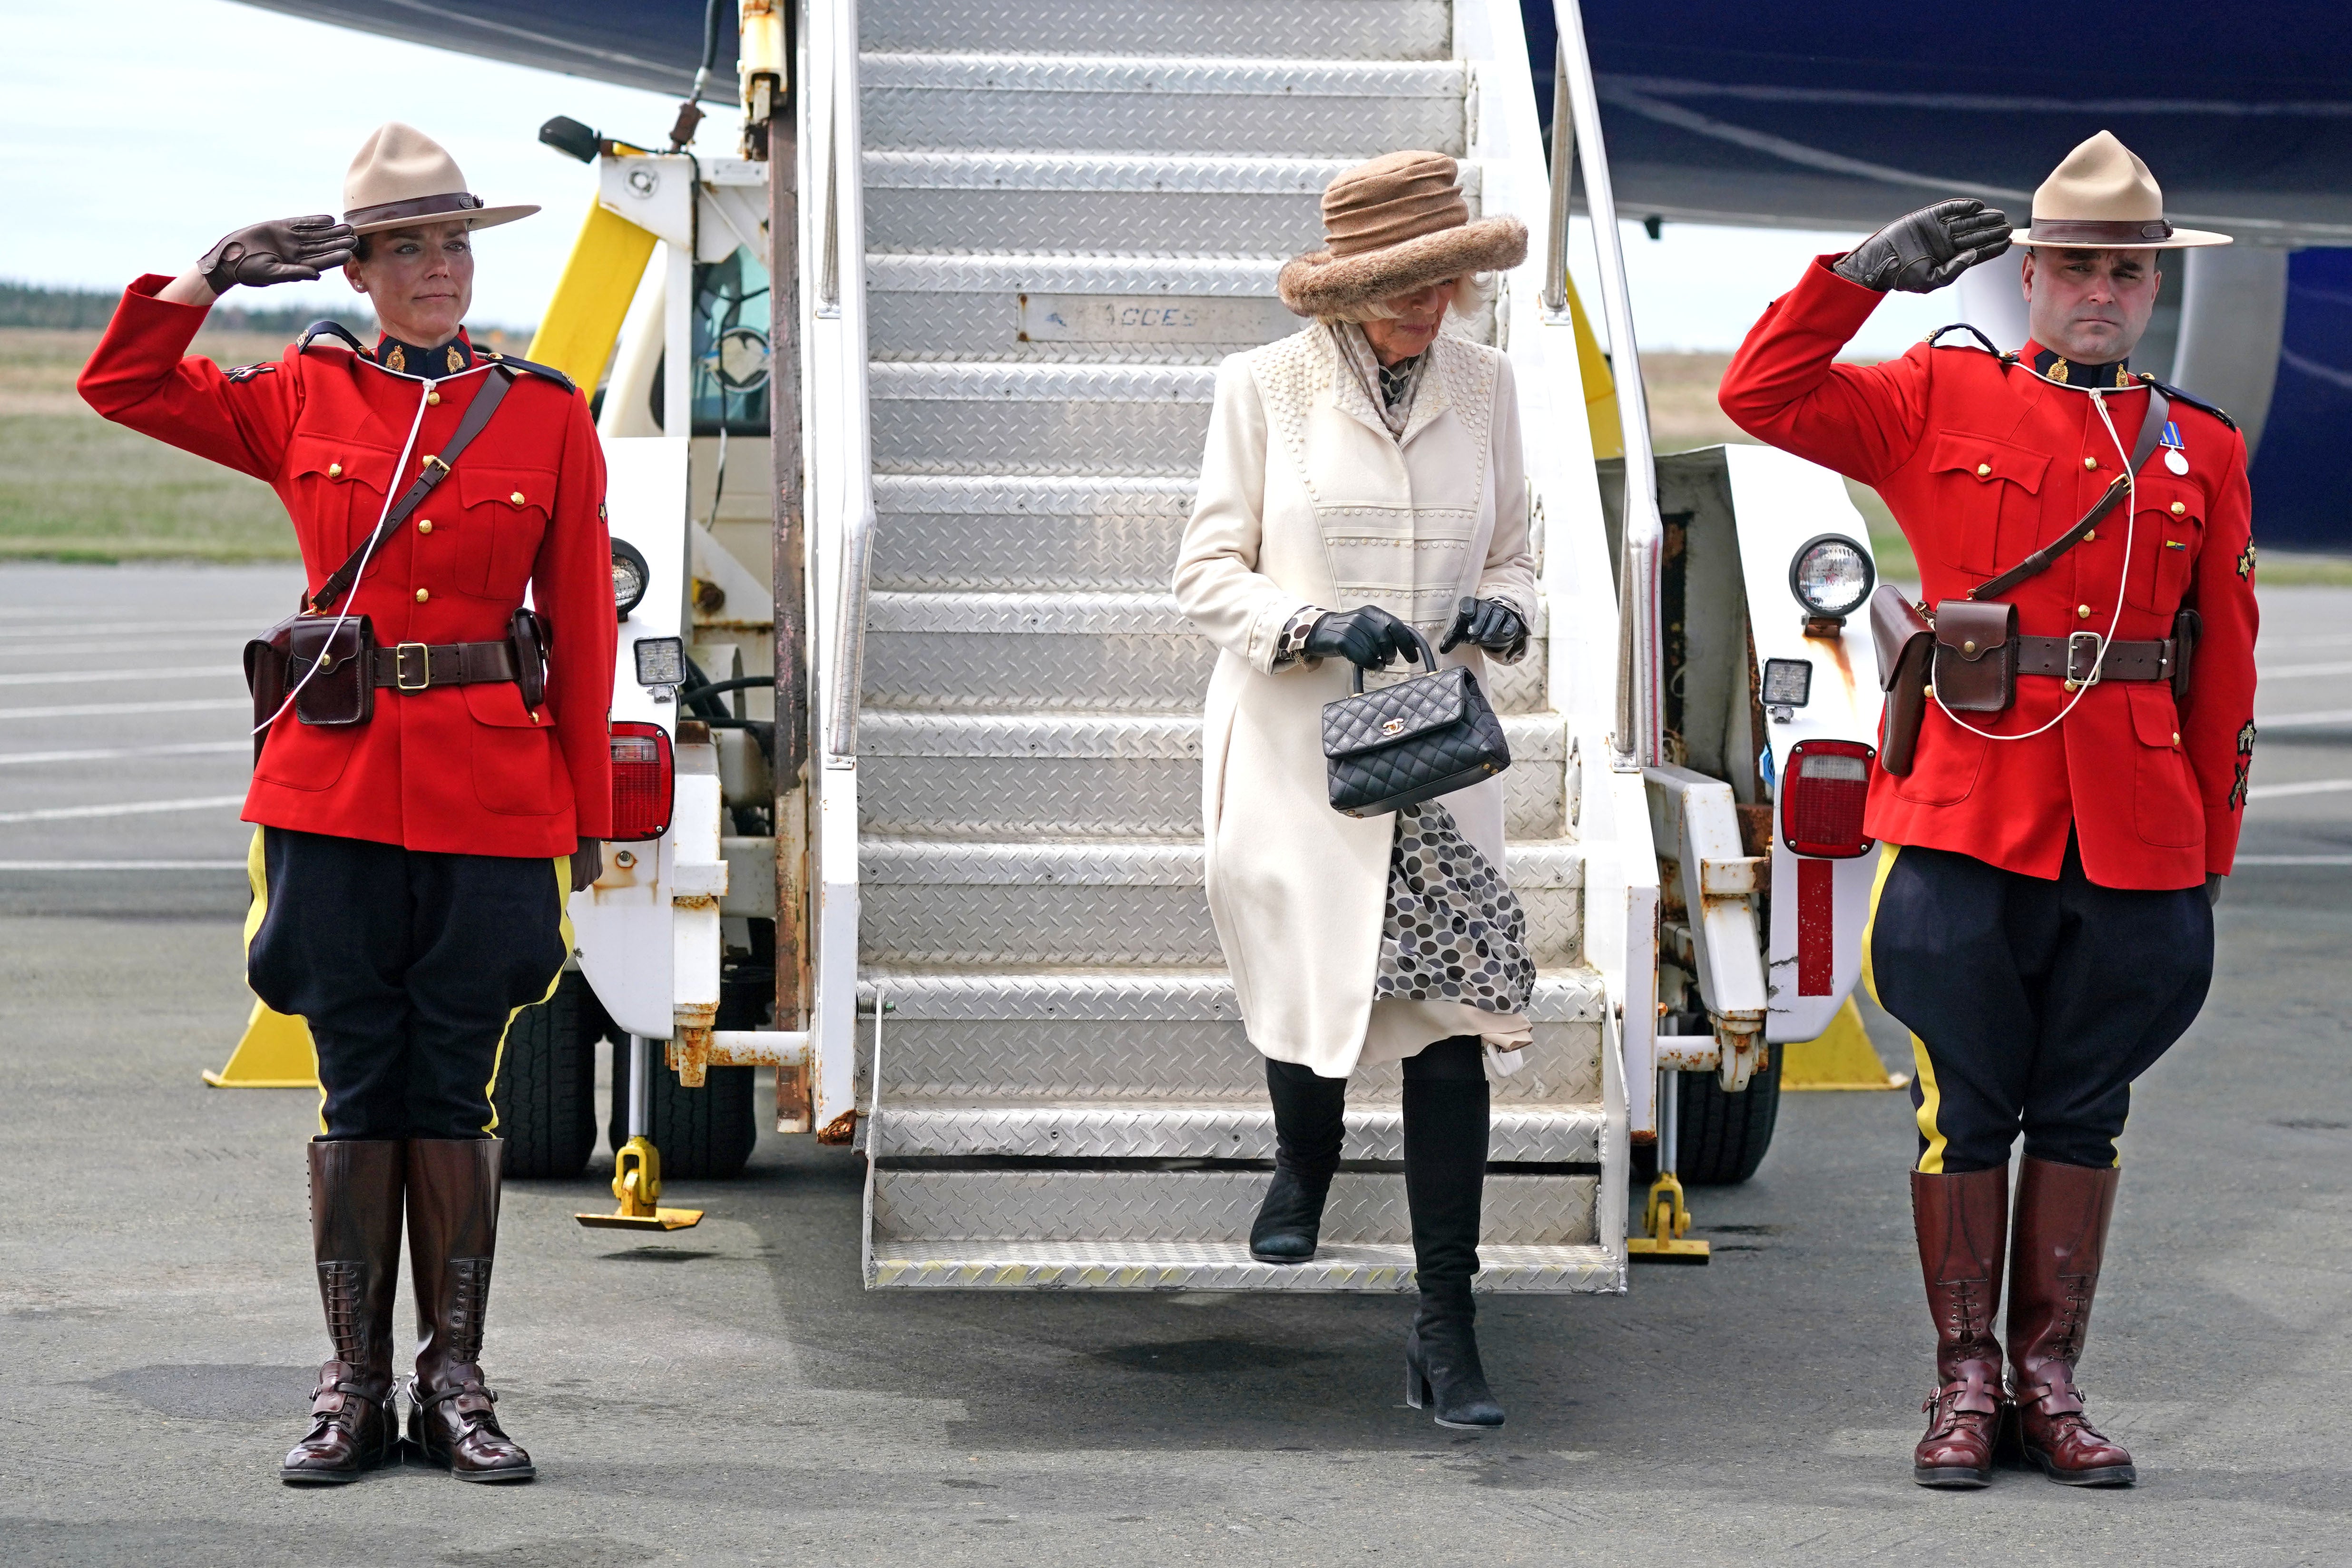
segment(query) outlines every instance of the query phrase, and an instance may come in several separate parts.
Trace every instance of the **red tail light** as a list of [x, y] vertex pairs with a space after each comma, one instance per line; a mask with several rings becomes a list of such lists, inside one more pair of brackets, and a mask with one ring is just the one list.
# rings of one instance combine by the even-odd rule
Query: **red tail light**
[[657, 838], [667, 830], [673, 808], [673, 761], [670, 737], [658, 724], [623, 721], [611, 724], [612, 841], [639, 841]]
[[1816, 738], [1799, 742], [1790, 752], [1780, 789], [1781, 832], [1788, 847], [1799, 855], [1826, 858], [1854, 858], [1873, 848], [1875, 841], [1864, 836], [1864, 824], [1874, 748], [1864, 743]]

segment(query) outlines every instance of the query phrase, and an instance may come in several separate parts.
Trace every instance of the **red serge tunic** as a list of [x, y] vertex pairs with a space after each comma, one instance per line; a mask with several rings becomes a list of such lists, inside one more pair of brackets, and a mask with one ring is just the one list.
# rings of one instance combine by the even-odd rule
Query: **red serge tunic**
[[[257, 824], [442, 852], [554, 858], [610, 832], [609, 710], [616, 637], [601, 448], [583, 397], [547, 376], [520, 372], [495, 416], [410, 520], [382, 546], [345, 605], [370, 617], [378, 644], [503, 641], [527, 586], [551, 632], [544, 702], [530, 711], [511, 681], [377, 692], [372, 721], [352, 727], [302, 726], [289, 710], [275, 722], [257, 763], [242, 816]], [[207, 311], [153, 297], [170, 279], [152, 274], [132, 284], [78, 384], [84, 399], [105, 417], [271, 484], [292, 518], [312, 593], [376, 528], [387, 502], [452, 436], [488, 368], [434, 382], [394, 374], [346, 349], [316, 344], [275, 362], [226, 373], [207, 359], [183, 356]]]
[[[1866, 830], [1891, 843], [1953, 850], [2038, 879], [2057, 878], [2071, 830], [2091, 881], [2117, 889], [2179, 889], [2232, 868], [2253, 745], [2255, 603], [2244, 441], [2227, 422], [2176, 398], [2170, 405], [2189, 471], [2177, 476], [2160, 460], [2142, 465], [2128, 532], [2120, 509], [2047, 571], [2011, 590], [2022, 635], [2063, 637], [2084, 629], [2131, 641], [2167, 637], [2184, 601], [2203, 616], [2189, 698], [2177, 709], [2168, 681], [2104, 681], [2088, 689], [2067, 718], [2033, 738], [2001, 742], [1971, 732], [1929, 700], [1910, 775], [1872, 772]], [[1732, 363], [1718, 393], [1725, 413], [1757, 438], [1876, 488], [1916, 555], [1927, 603], [1958, 597], [2069, 530], [2124, 465], [2090, 395], [2061, 388], [1977, 348], [1916, 346], [1901, 358], [1864, 368], [1832, 362], [1884, 296], [1836, 276], [1824, 256], [1760, 318]], [[2073, 696], [2057, 679], [2021, 675], [2009, 712], [1964, 716], [1992, 735], [2021, 735], [2051, 722]], [[2137, 435], [2148, 395], [2137, 388], [2105, 395], [2106, 410], [2127, 451]]]

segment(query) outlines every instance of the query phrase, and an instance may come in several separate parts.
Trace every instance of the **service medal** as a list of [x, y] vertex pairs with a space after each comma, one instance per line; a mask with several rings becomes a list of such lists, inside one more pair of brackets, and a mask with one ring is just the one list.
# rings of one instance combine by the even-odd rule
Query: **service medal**
[[2160, 444], [2166, 448], [2165, 464], [2168, 470], [2177, 476], [2186, 476], [2190, 468], [2184, 451], [2182, 438], [2177, 422], [2167, 421], [2159, 437]]

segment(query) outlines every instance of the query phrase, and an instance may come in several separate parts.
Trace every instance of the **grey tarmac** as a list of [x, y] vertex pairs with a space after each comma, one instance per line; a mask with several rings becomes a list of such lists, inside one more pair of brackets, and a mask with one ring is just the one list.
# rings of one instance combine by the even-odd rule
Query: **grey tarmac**
[[[225, 708], [6, 720], [0, 729], [0, 1103], [7, 1106], [0, 1260], [0, 1563], [35, 1564], [436, 1564], [564, 1568], [646, 1563], [1718, 1563], [2289, 1564], [2352, 1563], [2352, 1100], [2345, 1068], [2352, 992], [2352, 787], [2267, 793], [2352, 778], [2352, 715], [2263, 736], [2244, 867], [2221, 906], [2221, 973], [2202, 1019], [2137, 1093], [2110, 1258], [2083, 1374], [2095, 1418], [2135, 1448], [2143, 1481], [2130, 1492], [2079, 1492], [2009, 1470], [1985, 1493], [1924, 1492], [1907, 1475], [1930, 1346], [1906, 1215], [1909, 1105], [1900, 1094], [1789, 1095], [1773, 1152], [1750, 1184], [1694, 1194], [1711, 1267], [1637, 1269], [1627, 1297], [1487, 1299], [1481, 1338], [1510, 1423], [1495, 1436], [1444, 1432], [1402, 1405], [1402, 1299], [866, 1293], [858, 1287], [858, 1157], [767, 1133], [742, 1180], [674, 1186], [671, 1200], [710, 1211], [701, 1227], [651, 1240], [576, 1228], [571, 1212], [611, 1202], [597, 1179], [510, 1185], [486, 1356], [505, 1419], [541, 1467], [530, 1487], [472, 1489], [414, 1465], [336, 1490], [291, 1491], [275, 1479], [325, 1345], [308, 1255], [302, 1147], [316, 1110], [307, 1092], [206, 1090], [249, 1006], [238, 965], [245, 830], [233, 806], [148, 808], [236, 794], [247, 764]], [[243, 635], [282, 616], [295, 587], [285, 568], [0, 569], [0, 670], [32, 673], [134, 668], [139, 642], [112, 630], [45, 655], [54, 626], [172, 621], [173, 667], [230, 668]], [[2279, 588], [2264, 595], [2265, 715], [2352, 710], [2340, 673], [2285, 674], [2352, 655], [2352, 592]], [[233, 675], [140, 683], [9, 687], [0, 709], [236, 698]], [[1901, 1030], [1875, 1017], [1881, 1051], [1902, 1066]]]

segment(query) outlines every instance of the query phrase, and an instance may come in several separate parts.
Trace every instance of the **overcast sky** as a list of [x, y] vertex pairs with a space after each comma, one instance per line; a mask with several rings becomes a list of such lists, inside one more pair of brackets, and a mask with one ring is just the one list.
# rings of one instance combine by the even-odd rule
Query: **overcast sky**
[[[675, 106], [663, 96], [479, 59], [299, 20], [222, 0], [114, 0], [114, 4], [0, 0], [0, 151], [10, 219], [0, 226], [0, 279], [116, 289], [143, 271], [177, 272], [228, 230], [262, 218], [341, 209], [341, 181], [352, 153], [381, 121], [400, 117], [420, 126], [452, 150], [474, 191], [493, 204], [536, 202], [545, 213], [483, 236], [473, 318], [483, 325], [535, 323], [594, 188], [592, 170], [538, 144], [537, 126], [562, 113], [643, 144], [662, 145]], [[1638, 335], [1644, 349], [1729, 349], [1812, 254], [1850, 245], [1853, 237], [1668, 225], [1657, 243], [1628, 225], [1625, 242]], [[1895, 296], [1855, 342], [1858, 353], [1893, 354], [1959, 313], [1951, 299]], [[351, 297], [341, 281], [252, 293], [252, 304], [341, 310]], [[1588, 302], [1596, 299], [1590, 243], [1576, 245], [1573, 272]], [[705, 151], [729, 150], [732, 136], [715, 116], [699, 143]]]

